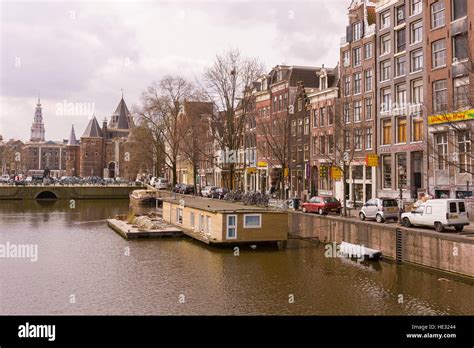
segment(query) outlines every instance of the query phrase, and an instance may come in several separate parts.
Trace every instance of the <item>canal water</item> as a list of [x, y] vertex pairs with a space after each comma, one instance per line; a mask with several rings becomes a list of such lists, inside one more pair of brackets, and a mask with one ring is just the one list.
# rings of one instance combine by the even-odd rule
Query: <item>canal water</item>
[[41, 203], [33, 201], [0, 201], [0, 244], [32, 244], [38, 246], [38, 259], [34, 263], [30, 259], [0, 258], [0, 314], [113, 314], [200, 315], [223, 314], [346, 315], [395, 315], [474, 314], [474, 284], [466, 280], [422, 268], [385, 262], [362, 264], [345, 259], [324, 257], [325, 247], [311, 241], [291, 240], [285, 250], [270, 248], [241, 248], [239, 256], [234, 256], [234, 250], [211, 247], [187, 238], [126, 241], [107, 227], [105, 218], [128, 212], [128, 201], [76, 201], [76, 206], [71, 208], [68, 201]]

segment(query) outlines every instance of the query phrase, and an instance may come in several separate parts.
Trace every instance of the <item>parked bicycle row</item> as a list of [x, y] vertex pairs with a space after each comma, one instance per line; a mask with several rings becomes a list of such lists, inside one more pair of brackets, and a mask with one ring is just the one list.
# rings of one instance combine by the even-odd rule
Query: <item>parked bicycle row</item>
[[63, 185], [67, 186], [74, 185], [80, 186], [87, 185], [98, 185], [96, 186], [115, 185], [142, 186], [142, 182], [131, 181], [119, 178], [101, 178], [97, 176], [84, 177], [64, 176], [59, 178], [53, 177], [43, 177], [42, 175], [24, 176], [22, 175], [10, 176], [6, 174], [0, 177], [0, 184], [15, 186], [30, 186], [51, 185], [55, 185], [59, 186]]

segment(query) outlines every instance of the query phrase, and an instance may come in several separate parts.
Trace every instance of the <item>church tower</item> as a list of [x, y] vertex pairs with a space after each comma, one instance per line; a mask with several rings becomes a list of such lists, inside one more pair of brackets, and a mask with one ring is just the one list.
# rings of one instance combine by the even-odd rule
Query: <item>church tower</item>
[[66, 176], [78, 176], [80, 173], [80, 146], [79, 142], [76, 137], [74, 129], [74, 126], [72, 126], [70, 134], [66, 148], [67, 153], [66, 160]]
[[45, 139], [45, 131], [42, 114], [42, 110], [40, 100], [40, 98], [38, 98], [38, 102], [36, 107], [34, 119], [33, 123], [31, 127], [31, 134], [30, 141], [44, 141]]

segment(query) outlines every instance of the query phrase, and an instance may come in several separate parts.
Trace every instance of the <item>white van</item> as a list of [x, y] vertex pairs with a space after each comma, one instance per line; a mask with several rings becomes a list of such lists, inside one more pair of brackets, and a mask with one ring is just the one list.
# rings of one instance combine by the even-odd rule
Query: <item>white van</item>
[[418, 226], [434, 226], [436, 231], [440, 232], [444, 231], [444, 227], [453, 226], [458, 231], [462, 231], [464, 226], [469, 225], [468, 214], [466, 211], [466, 205], [464, 200], [460, 199], [433, 199], [427, 201], [411, 212], [409, 213], [403, 213], [401, 216], [401, 221], [404, 226], [409, 227], [413, 225]]
[[154, 187], [159, 190], [163, 189], [167, 189], [169, 183], [167, 179], [163, 178], [158, 178], [155, 180], [155, 184]]

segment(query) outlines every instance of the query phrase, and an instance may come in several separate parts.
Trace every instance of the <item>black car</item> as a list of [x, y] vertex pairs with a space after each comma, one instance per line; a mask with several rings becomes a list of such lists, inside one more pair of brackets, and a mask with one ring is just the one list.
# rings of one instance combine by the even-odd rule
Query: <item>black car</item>
[[180, 183], [176, 183], [172, 191], [177, 193], [181, 193], [181, 192], [184, 188], [185, 184]]
[[223, 199], [225, 195], [228, 191], [226, 188], [222, 187], [218, 187], [211, 189], [211, 190], [208, 196], [209, 197], [216, 199]]
[[187, 194], [194, 194], [194, 185], [183, 185], [183, 187], [181, 189], [180, 193]]

